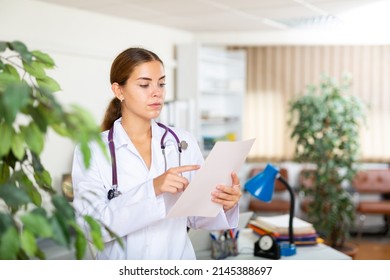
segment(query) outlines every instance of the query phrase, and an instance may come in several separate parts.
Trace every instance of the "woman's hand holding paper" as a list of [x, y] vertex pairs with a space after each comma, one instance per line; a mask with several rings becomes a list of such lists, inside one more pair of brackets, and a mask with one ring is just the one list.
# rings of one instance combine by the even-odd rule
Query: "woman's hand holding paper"
[[215, 191], [212, 192], [212, 201], [222, 205], [225, 212], [231, 209], [237, 204], [240, 199], [242, 194], [241, 189], [239, 178], [235, 172], [232, 172], [231, 176], [232, 178], [232, 186], [220, 185], [217, 186]]

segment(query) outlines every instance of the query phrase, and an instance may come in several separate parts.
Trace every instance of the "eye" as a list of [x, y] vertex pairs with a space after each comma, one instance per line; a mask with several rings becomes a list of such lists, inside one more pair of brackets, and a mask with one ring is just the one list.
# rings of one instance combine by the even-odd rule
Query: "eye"
[[165, 87], [166, 85], [166, 83], [160, 83], [160, 85], [159, 83], [160, 87]]
[[139, 85], [141, 88], [148, 88], [149, 86], [149, 84], [143, 84]]

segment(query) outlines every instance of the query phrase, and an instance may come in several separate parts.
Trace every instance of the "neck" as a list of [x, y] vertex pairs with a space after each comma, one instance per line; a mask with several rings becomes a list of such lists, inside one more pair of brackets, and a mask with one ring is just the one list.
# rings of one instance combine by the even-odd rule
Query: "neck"
[[131, 140], [131, 141], [136, 142], [144, 141], [151, 138], [152, 134], [151, 128], [151, 124], [150, 120], [141, 121], [137, 120], [137, 121], [125, 119], [122, 118], [122, 125], [127, 134]]

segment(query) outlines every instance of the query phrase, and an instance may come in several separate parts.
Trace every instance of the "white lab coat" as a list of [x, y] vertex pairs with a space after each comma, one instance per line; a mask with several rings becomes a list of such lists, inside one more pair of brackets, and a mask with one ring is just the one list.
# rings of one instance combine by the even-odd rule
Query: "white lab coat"
[[[76, 148], [74, 156], [72, 174], [74, 193], [74, 206], [77, 212], [83, 215], [88, 214], [101, 221], [122, 238], [124, 245], [123, 249], [118, 242], [113, 240], [107, 232], [104, 233], [105, 249], [97, 254], [97, 259], [196, 259], [195, 253], [187, 233], [187, 226], [194, 229], [201, 228], [212, 230], [224, 229], [238, 227], [238, 205], [226, 213], [222, 210], [215, 218], [195, 217], [165, 218], [166, 214], [181, 194], [174, 195], [165, 193], [156, 197], [153, 186], [153, 179], [165, 172], [164, 159], [160, 146], [160, 140], [165, 130], [152, 121], [152, 162], [149, 170], [124, 130], [121, 124], [121, 118], [114, 123], [114, 139], [116, 154], [118, 181], [118, 190], [123, 194], [110, 200], [107, 199], [107, 193], [112, 184], [112, 170], [107, 138], [108, 131], [102, 132], [102, 138], [106, 145], [108, 158], [96, 143], [91, 145], [92, 153], [91, 164], [88, 170], [84, 167], [83, 160], [79, 147]], [[180, 139], [188, 142], [188, 148], [181, 153], [181, 165], [203, 164], [203, 158], [196, 140], [191, 134], [181, 129], [172, 128]], [[178, 166], [179, 157], [175, 140], [169, 132], [166, 137], [166, 155], [168, 168]], [[190, 181], [195, 172], [186, 172], [182, 174]], [[86, 224], [80, 220], [81, 225], [87, 230]]]

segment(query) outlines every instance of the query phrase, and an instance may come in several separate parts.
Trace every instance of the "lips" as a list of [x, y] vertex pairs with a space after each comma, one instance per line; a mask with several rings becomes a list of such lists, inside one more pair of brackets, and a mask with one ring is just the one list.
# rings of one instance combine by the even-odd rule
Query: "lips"
[[150, 107], [155, 108], [161, 108], [162, 106], [162, 104], [158, 102], [150, 104], [149, 105]]

